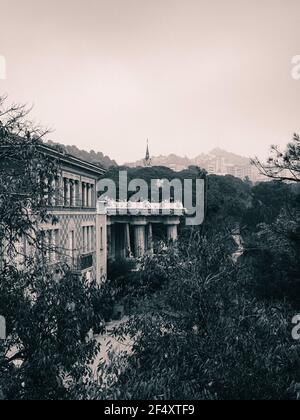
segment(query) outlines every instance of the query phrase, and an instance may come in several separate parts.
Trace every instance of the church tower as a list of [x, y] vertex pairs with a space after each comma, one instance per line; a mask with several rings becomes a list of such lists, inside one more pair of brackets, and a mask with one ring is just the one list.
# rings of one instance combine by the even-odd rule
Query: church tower
[[149, 149], [149, 140], [147, 140], [147, 144], [146, 155], [144, 161], [144, 167], [151, 167], [152, 162]]

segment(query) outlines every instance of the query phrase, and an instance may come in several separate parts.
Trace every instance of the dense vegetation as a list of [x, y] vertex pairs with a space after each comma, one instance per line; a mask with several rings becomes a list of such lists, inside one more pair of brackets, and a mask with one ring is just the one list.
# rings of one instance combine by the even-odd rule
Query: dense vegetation
[[[0, 398], [13, 399], [68, 399], [78, 395], [78, 390], [90, 374], [89, 362], [94, 359], [100, 347], [94, 340], [87, 340], [88, 332], [95, 326], [100, 329], [102, 317], [98, 310], [101, 291], [93, 284], [87, 284], [71, 272], [66, 264], [49, 267], [47, 255], [54, 250], [46, 246], [39, 225], [44, 222], [55, 225], [56, 219], [45, 210], [45, 199], [51, 191], [49, 180], [57, 174], [57, 162], [51, 161], [41, 152], [39, 147], [46, 133], [35, 127], [27, 121], [27, 110], [21, 106], [6, 107], [5, 98], [0, 98], [0, 241], [1, 245], [0, 262], [0, 314], [7, 319], [7, 339], [4, 343], [0, 342]], [[32, 252], [24, 257], [24, 252], [20, 246], [20, 239], [25, 237]]]
[[103, 168], [106, 169], [117, 166], [116, 162], [105, 155], [101, 152], [96, 152], [93, 150], [87, 151], [79, 149], [76, 145], [69, 146], [71, 145], [65, 145], [48, 140], [47, 144], [58, 149], [58, 150], [63, 151], [68, 154], [72, 155], [78, 158], [94, 164]]
[[[148, 256], [139, 263], [139, 271], [132, 271], [132, 262], [119, 261], [110, 267], [109, 280], [100, 290], [93, 284], [86, 284], [63, 265], [50, 271], [43, 256], [45, 251], [38, 227], [41, 222], [56, 223], [56, 219], [44, 211], [45, 188], [49, 192], [49, 183], [42, 181], [56, 174], [56, 164], [38, 151], [45, 134], [28, 123], [26, 110], [21, 106], [5, 107], [5, 99], [0, 99], [0, 237], [4, 252], [10, 257], [0, 266], [0, 314], [6, 316], [8, 327], [8, 339], [0, 350], [4, 355], [0, 361], [0, 398], [13, 399], [215, 399], [298, 399], [300, 387], [300, 344], [292, 338], [292, 319], [300, 310], [300, 141], [297, 135], [283, 153], [274, 147], [269, 161], [265, 164], [255, 160], [255, 164], [270, 178], [270, 182], [255, 185], [232, 177], [206, 176], [205, 172], [194, 166], [179, 174], [162, 167], [129, 170], [129, 179], [194, 178], [198, 176], [206, 178], [207, 200], [206, 218], [203, 227], [182, 229], [179, 243], [168, 249], [162, 246], [155, 256]], [[86, 340], [91, 327], [99, 333], [103, 332], [103, 320], [109, 321], [114, 303], [123, 303], [131, 318], [113, 333], [119, 340], [132, 339], [132, 350], [128, 353], [115, 354], [112, 350], [109, 363], [99, 363], [99, 379], [95, 381], [89, 368], [100, 350], [95, 340]], [[22, 266], [16, 263], [15, 242], [20, 235], [25, 235], [42, 258], [27, 258]], [[237, 248], [233, 237], [239, 233], [245, 250], [239, 258], [234, 254]], [[112, 168], [105, 176], [117, 180], [118, 168]]]
[[[296, 135], [285, 151], [262, 166], [271, 181], [256, 185], [230, 177], [212, 176], [208, 178], [208, 204], [206, 221], [200, 229], [183, 233], [177, 246], [145, 260], [141, 271], [118, 279], [123, 302], [130, 300], [129, 310], [134, 313], [130, 320], [115, 332], [116, 336], [131, 337], [134, 344], [130, 357], [124, 354], [112, 358], [111, 368], [119, 369], [120, 365], [124, 367], [118, 381], [114, 381], [106, 394], [101, 393], [97, 397], [134, 399], [299, 399], [300, 365], [300, 344], [292, 338], [292, 319], [300, 310], [300, 220], [299, 203], [300, 143]], [[233, 254], [236, 245], [231, 237], [237, 230], [240, 234], [244, 247], [244, 253], [237, 261]]]

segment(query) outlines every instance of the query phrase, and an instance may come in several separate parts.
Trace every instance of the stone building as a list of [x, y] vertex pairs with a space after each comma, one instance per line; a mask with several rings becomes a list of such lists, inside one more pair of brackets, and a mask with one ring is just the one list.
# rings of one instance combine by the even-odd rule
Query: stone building
[[[157, 228], [164, 233], [166, 244], [177, 240], [178, 233], [177, 229], [181, 218], [185, 213], [182, 203], [118, 202], [114, 201], [98, 202], [97, 195], [97, 183], [103, 177], [105, 170], [98, 166], [69, 155], [49, 146], [43, 145], [41, 150], [58, 163], [58, 174], [55, 180], [47, 181], [52, 183], [51, 194], [46, 195], [49, 213], [56, 217], [57, 222], [53, 224], [40, 224], [39, 229], [42, 234], [46, 260], [49, 265], [66, 262], [73, 271], [90, 280], [96, 279], [99, 284], [107, 278], [107, 263], [115, 260], [129, 258], [140, 258], [145, 254], [154, 253], [155, 233]], [[23, 236], [15, 246], [17, 250], [16, 263], [21, 265], [25, 255], [33, 255], [36, 251]]]
[[110, 261], [132, 257], [133, 258], [139, 258], [146, 254], [152, 254], [154, 250], [154, 244], [155, 230], [158, 225], [164, 231], [166, 244], [177, 241], [178, 235], [178, 227], [180, 223], [180, 218], [185, 215], [185, 210], [182, 203], [176, 203], [164, 202], [160, 203], [140, 202], [118, 202], [111, 200], [106, 203], [98, 203], [103, 208], [106, 215], [107, 231], [108, 260]]
[[53, 253], [52, 259], [56, 259], [65, 258], [72, 268], [88, 278], [96, 278], [99, 283], [107, 274], [106, 215], [101, 212], [97, 212], [97, 193], [96, 188], [97, 182], [104, 173], [104, 169], [70, 155], [67, 155], [47, 146], [43, 146], [44, 151], [59, 162], [59, 175], [55, 182], [55, 193], [52, 199], [50, 212], [59, 219], [56, 225], [40, 226], [46, 233], [45, 237], [48, 238], [48, 243], [52, 244], [54, 249], [59, 251]]
[[[60, 262], [66, 262], [73, 271], [90, 280], [95, 279], [99, 282], [107, 276], [107, 243], [106, 214], [97, 210], [97, 193], [96, 188], [97, 182], [105, 172], [103, 168], [59, 151], [43, 144], [40, 149], [48, 156], [58, 162], [58, 175], [55, 180], [51, 181], [51, 194], [45, 197], [48, 204], [49, 213], [57, 218], [57, 224], [40, 224], [39, 229], [42, 234], [46, 260], [49, 265], [54, 265]], [[24, 236], [15, 244], [16, 252], [15, 260], [17, 264], [22, 264], [25, 256], [35, 255], [36, 250]]]

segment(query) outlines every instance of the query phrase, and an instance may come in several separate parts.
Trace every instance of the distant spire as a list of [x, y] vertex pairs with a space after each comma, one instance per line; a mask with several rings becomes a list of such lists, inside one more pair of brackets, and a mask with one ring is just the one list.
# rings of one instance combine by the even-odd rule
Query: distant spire
[[147, 138], [147, 142], [146, 155], [144, 161], [144, 166], [146, 167], [150, 167], [151, 165], [151, 160], [149, 148], [149, 141]]
[[149, 145], [149, 141], [147, 138], [147, 143], [146, 156], [146, 160], [149, 160], [150, 158]]

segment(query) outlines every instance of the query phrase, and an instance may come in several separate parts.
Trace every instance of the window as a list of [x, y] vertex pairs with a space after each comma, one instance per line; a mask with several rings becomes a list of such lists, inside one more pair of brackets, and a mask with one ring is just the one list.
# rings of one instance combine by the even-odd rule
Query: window
[[104, 248], [103, 233], [103, 228], [101, 225], [100, 232], [100, 249], [103, 250]]
[[45, 230], [43, 233], [43, 242], [44, 254], [47, 260], [50, 264], [53, 263], [57, 262], [59, 259], [59, 249], [58, 251], [59, 243], [59, 230], [57, 229], [48, 229], [50, 230]]
[[95, 247], [95, 240], [94, 236], [95, 230], [94, 226], [86, 226], [82, 228], [82, 247], [83, 253], [86, 253], [93, 252]]

